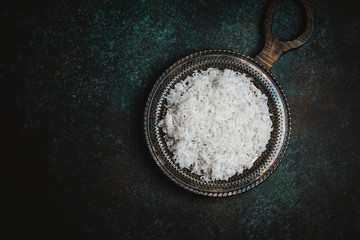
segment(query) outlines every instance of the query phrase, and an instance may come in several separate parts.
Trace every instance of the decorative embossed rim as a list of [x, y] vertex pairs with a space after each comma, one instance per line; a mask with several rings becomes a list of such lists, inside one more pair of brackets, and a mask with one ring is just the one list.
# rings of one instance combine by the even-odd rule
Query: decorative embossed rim
[[[230, 196], [245, 192], [257, 186], [271, 175], [279, 165], [285, 153], [289, 143], [291, 128], [291, 121], [290, 108], [284, 92], [280, 84], [268, 69], [255, 60], [242, 54], [231, 51], [223, 50], [210, 50], [206, 51], [198, 52], [187, 56], [181, 59], [169, 67], [159, 78], [154, 85], [149, 95], [146, 105], [144, 115], [144, 127], [146, 143], [155, 162], [160, 168], [165, 175], [178, 185], [187, 190], [204, 196], [221, 197]], [[230, 56], [237, 57], [248, 63], [252, 66], [256, 66], [260, 72], [266, 74], [268, 78], [275, 87], [280, 96], [280, 100], [283, 105], [285, 116], [284, 115], [285, 123], [283, 140], [278, 148], [280, 149], [270, 166], [260, 176], [246, 184], [240, 184], [240, 180], [234, 182], [238, 184], [235, 188], [229, 189], [219, 189], [219, 187], [215, 189], [202, 189], [195, 184], [200, 180], [188, 182], [183, 181], [179, 175], [184, 175], [185, 174], [176, 172], [176, 174], [163, 164], [162, 161], [169, 161], [166, 159], [158, 159], [165, 154], [155, 150], [153, 145], [154, 139], [152, 139], [150, 131], [151, 117], [150, 111], [155, 111], [151, 108], [156, 106], [153, 105], [154, 96], [165, 79], [170, 72], [192, 59], [214, 55], [215, 54], [219, 54], [225, 56]], [[222, 184], [213, 183], [213, 186], [223, 186]], [[193, 179], [188, 176], [184, 176], [191, 180]]]

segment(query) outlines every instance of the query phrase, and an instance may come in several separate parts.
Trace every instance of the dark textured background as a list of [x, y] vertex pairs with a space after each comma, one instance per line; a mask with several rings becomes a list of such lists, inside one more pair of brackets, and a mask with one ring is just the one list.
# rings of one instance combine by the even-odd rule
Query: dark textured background
[[[293, 130], [289, 148], [281, 165], [271, 177], [259, 186], [247, 193], [223, 199], [201, 197], [181, 189], [165, 177], [152, 161], [144, 142], [142, 119], [145, 102], [151, 87], [163, 71], [180, 58], [197, 51], [209, 49], [228, 49], [255, 56], [263, 47], [262, 21], [269, 0], [251, 1], [80, 1], [19, 1], [1, 0], [0, 66], [1, 120], [2, 175], [5, 186], [2, 196], [8, 201], [2, 206], [13, 237], [27, 236], [21, 239], [257, 239], [354, 239], [359, 235], [360, 215], [359, 117], [360, 29], [359, 7], [348, 1], [316, 1], [316, 29], [311, 39], [303, 46], [282, 56], [275, 64], [272, 72], [282, 84], [290, 103], [293, 119]], [[283, 3], [275, 16], [274, 31], [280, 39], [291, 39], [302, 31], [304, 23], [298, 4]]]

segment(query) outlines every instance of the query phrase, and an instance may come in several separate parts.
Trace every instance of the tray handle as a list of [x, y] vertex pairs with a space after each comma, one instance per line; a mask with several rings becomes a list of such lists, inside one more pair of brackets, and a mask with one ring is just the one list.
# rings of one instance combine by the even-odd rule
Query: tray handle
[[254, 58], [263, 65], [270, 70], [277, 59], [283, 54], [288, 51], [292, 49], [297, 48], [304, 44], [310, 37], [314, 30], [314, 14], [313, 3], [309, 0], [300, 0], [304, 7], [306, 12], [307, 22], [305, 30], [299, 37], [294, 40], [288, 41], [281, 41], [275, 38], [274, 37], [272, 31], [272, 23], [274, 14], [276, 11], [279, 4], [282, 0], [273, 0], [270, 5], [266, 13], [265, 20], [265, 35], [266, 39], [264, 49]]

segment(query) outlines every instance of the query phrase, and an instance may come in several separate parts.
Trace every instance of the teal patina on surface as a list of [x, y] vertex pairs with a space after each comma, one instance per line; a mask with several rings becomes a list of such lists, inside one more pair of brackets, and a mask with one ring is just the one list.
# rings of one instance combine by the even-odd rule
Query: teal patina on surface
[[[5, 109], [3, 117], [6, 123], [2, 144], [9, 155], [7, 172], [5, 177], [11, 201], [7, 210], [14, 214], [8, 220], [20, 229], [15, 234], [28, 234], [36, 239], [349, 239], [359, 236], [359, 169], [359, 128], [357, 124], [359, 102], [359, 59], [360, 21], [357, 7], [349, 3], [334, 1], [319, 1], [315, 3], [316, 15], [316, 29], [310, 40], [300, 48], [287, 53], [278, 60], [271, 71], [282, 85], [288, 97], [292, 112], [292, 136], [289, 148], [280, 166], [268, 180], [247, 193], [223, 199], [206, 198], [184, 191], [165, 177], [155, 165], [145, 146], [142, 121], [146, 99], [154, 82], [170, 65], [188, 54], [207, 49], [228, 49], [254, 57], [261, 49], [264, 43], [262, 24], [269, 1], [96, 1], [90, 0], [85, 2], [58, 1], [10, 2], [2, 3], [1, 27], [1, 93]], [[300, 33], [304, 23], [298, 19], [304, 13], [292, 2], [282, 4], [275, 16], [273, 30], [280, 39], [288, 39]]]

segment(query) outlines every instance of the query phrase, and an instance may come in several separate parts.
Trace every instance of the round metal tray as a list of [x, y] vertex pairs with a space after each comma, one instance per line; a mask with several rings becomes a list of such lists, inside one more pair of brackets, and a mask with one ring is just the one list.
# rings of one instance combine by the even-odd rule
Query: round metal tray
[[[255, 60], [241, 54], [228, 51], [214, 50], [196, 53], [188, 56], [180, 60], [167, 69], [157, 81], [154, 86], [147, 101], [144, 118], [144, 126], [146, 141], [152, 155], [156, 163], [165, 174], [177, 184], [186, 189], [195, 193], [208, 196], [220, 197], [229, 196], [244, 192], [256, 186], [270, 176], [280, 163], [289, 141], [291, 125], [290, 110], [286, 97], [279, 83], [269, 71]], [[222, 69], [231, 69], [238, 72], [244, 73], [253, 78], [254, 85], [264, 93], [268, 98], [268, 106], [272, 116], [273, 130], [265, 151], [258, 158], [250, 169], [245, 170], [242, 174], [234, 176], [225, 182], [220, 180], [207, 182], [203, 180], [199, 176], [184, 168], [182, 170], [174, 161], [164, 139], [164, 134], [158, 126], [158, 122], [163, 118], [166, 112], [165, 97], [176, 83], [183, 80], [190, 75], [196, 70], [205, 70], [211, 67]]]

